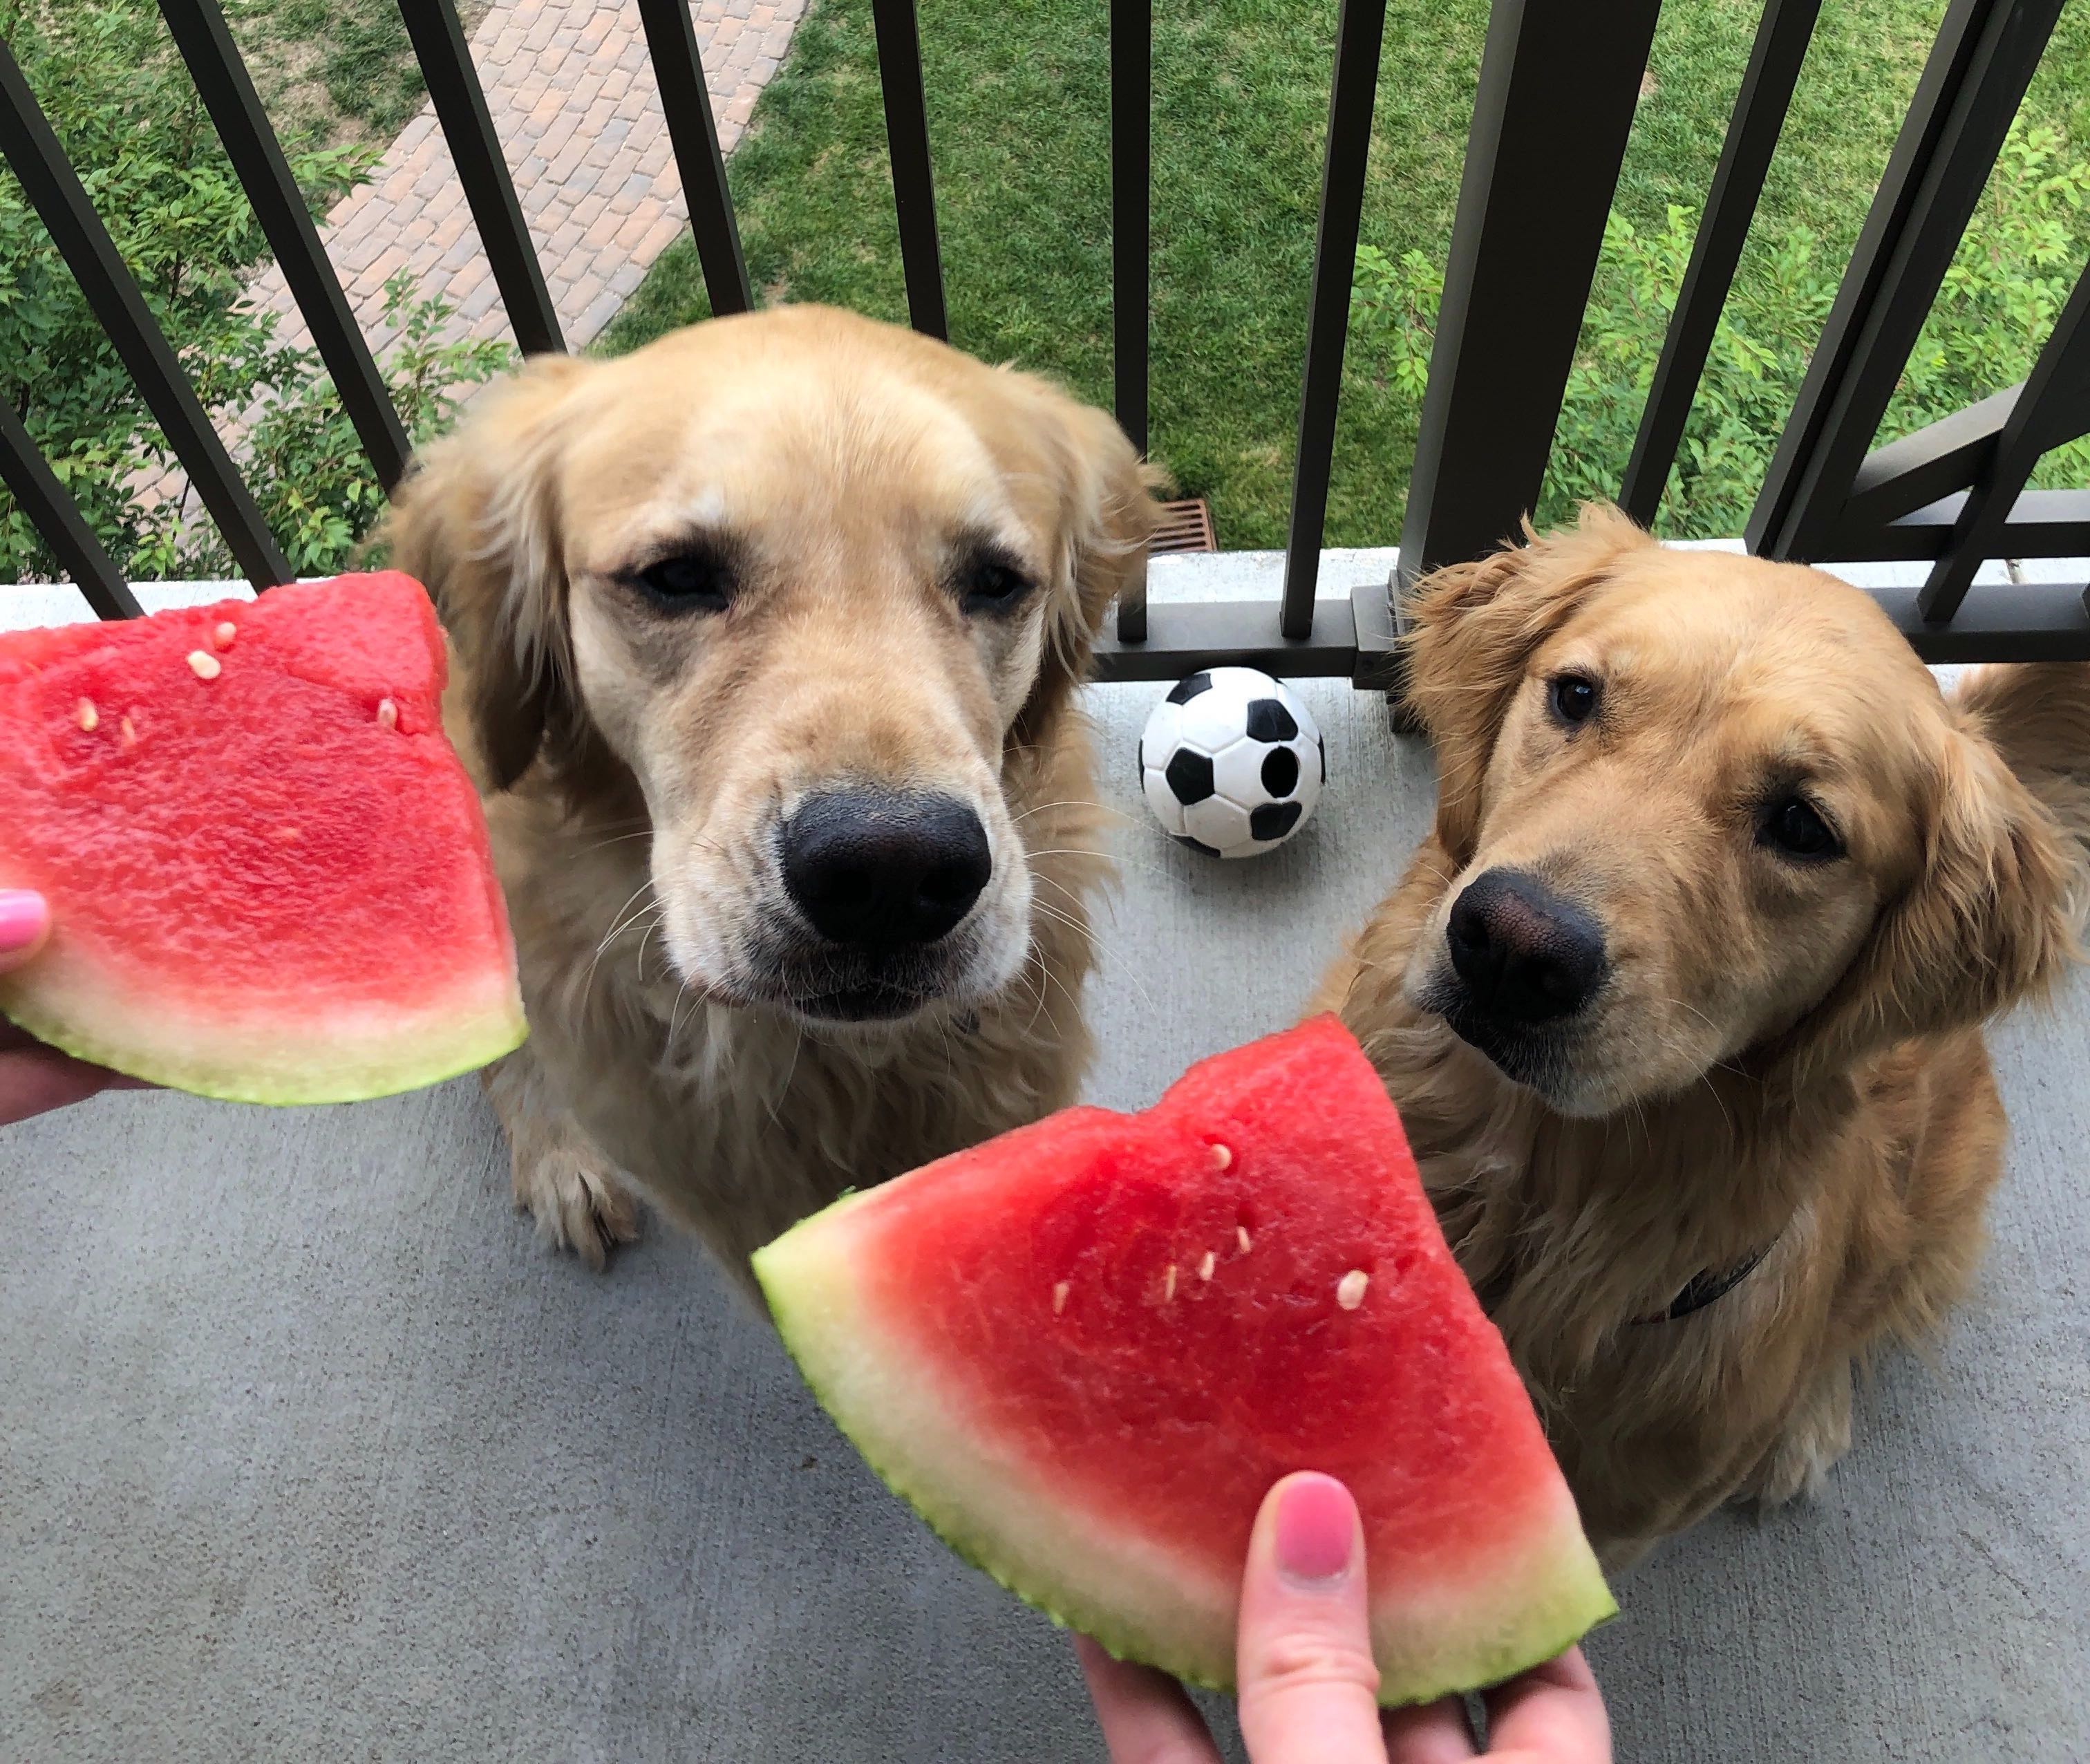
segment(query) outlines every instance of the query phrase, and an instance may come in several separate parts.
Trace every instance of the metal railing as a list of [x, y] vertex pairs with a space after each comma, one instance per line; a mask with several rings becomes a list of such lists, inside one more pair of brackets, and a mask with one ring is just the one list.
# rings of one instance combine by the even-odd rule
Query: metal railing
[[[1495, 0], [1484, 49], [1394, 583], [1323, 600], [1316, 593], [1385, 11], [1384, 0], [1341, 0], [1313, 271], [1283, 594], [1278, 600], [1148, 606], [1143, 590], [1124, 600], [1097, 658], [1103, 678], [1159, 680], [1225, 660], [1384, 687], [1396, 683], [1400, 583], [1498, 544], [1537, 503], [1659, 12], [1659, 0]], [[1795, 560], [1933, 560], [1920, 588], [1874, 591], [1921, 654], [1932, 660], [2090, 658], [2090, 609], [2072, 585], [1969, 586], [1989, 559], [2090, 555], [2090, 491], [2025, 488], [2041, 454], [2090, 430], [2090, 270], [2077, 285], [2025, 381], [1912, 436], [1868, 451], [2059, 15], [2063, 0], [1952, 0], [1747, 529], [1752, 552]], [[259, 588], [292, 573], [5, 44], [0, 42], [0, 144], [241, 567]], [[1659, 506], [1819, 11], [1820, 0], [1767, 0], [1619, 497], [1644, 523]], [[389, 490], [406, 467], [408, 441], [215, 0], [158, 2], [381, 483]], [[452, 0], [398, 2], [514, 332], [525, 354], [563, 350], [561, 331]], [[1109, 0], [1114, 376], [1117, 419], [1142, 451], [1148, 442], [1151, 0]], [[753, 299], [687, 0], [630, 0], [641, 15], [713, 312], [746, 311]], [[942, 338], [948, 329], [914, 0], [871, 0], [907, 303], [914, 328]], [[0, 403], [0, 476], [101, 617], [135, 615], [135, 598], [14, 412]]]

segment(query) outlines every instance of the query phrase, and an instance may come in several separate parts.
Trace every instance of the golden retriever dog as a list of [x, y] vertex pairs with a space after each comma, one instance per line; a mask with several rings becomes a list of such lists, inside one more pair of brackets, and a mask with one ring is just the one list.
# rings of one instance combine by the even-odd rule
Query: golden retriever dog
[[1851, 1442], [1853, 1370], [1880, 1342], [1928, 1332], [1968, 1284], [2006, 1132], [1980, 1025], [2045, 987], [2073, 948], [2084, 794], [2066, 774], [2090, 761], [2090, 680], [2074, 667], [1981, 670], [1950, 701], [1870, 598], [1815, 570], [1734, 556], [1664, 550], [1615, 511], [1591, 509], [1576, 530], [1436, 574], [1417, 589], [1410, 655], [1412, 704], [1436, 742], [1440, 791], [1433, 836], [1326, 981], [1321, 1000], [1358, 1035], [1397, 1103], [1450, 1241], [1527, 1378], [1599, 1551], [1616, 1567], [1735, 1496], [1775, 1504], [1813, 1489]]
[[388, 529], [393, 558], [432, 592], [454, 648], [446, 721], [479, 781], [518, 945], [531, 1040], [491, 1072], [488, 1087], [511, 1143], [514, 1194], [548, 1237], [596, 1264], [635, 1228], [633, 1190], [697, 1233], [744, 1282], [747, 1253], [850, 1186], [871, 1184], [1071, 1102], [1090, 1054], [1080, 998], [1090, 954], [1086, 906], [1101, 877], [1088, 737], [1070, 699], [1107, 603], [1142, 570], [1153, 507], [1137, 457], [1112, 421], [1033, 376], [981, 364], [913, 333], [828, 309], [797, 307], [699, 324], [617, 360], [539, 359], [428, 451], [401, 488]]

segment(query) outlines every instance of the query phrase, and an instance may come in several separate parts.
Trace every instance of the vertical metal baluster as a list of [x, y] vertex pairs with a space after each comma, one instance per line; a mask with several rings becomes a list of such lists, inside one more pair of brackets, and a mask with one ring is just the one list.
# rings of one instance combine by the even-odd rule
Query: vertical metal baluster
[[1751, 551], [1799, 560], [1822, 557], [1831, 545], [1857, 474], [2058, 19], [2062, 0], [1952, 0], [1746, 531]]
[[526, 355], [565, 351], [561, 326], [452, 0], [398, 0], [399, 8], [518, 342]]
[[1496, 0], [1485, 49], [1401, 540], [1400, 573], [1404, 580], [1441, 565], [1480, 556], [1511, 536], [1537, 504], [1658, 13], [1658, 0], [1615, 0], [1591, 7], [1548, 0]]
[[1652, 525], [1660, 504], [1820, 11], [1821, 0], [1768, 0], [1729, 123], [1728, 130], [1650, 388], [1619, 500], [1623, 510], [1645, 527]]
[[638, 0], [639, 11], [689, 209], [711, 309], [715, 316], [747, 312], [753, 300], [706, 79], [691, 21], [689, 0]]
[[389, 493], [404, 471], [411, 446], [386, 386], [364, 340], [216, 0], [160, 0], [160, 8], [267, 238], [381, 486]]
[[[1113, 311], [1115, 407], [1119, 424], [1142, 456], [1148, 451], [1150, 271], [1151, 0], [1112, 0], [1110, 19]], [[1121, 596], [1117, 609], [1117, 637], [1121, 643], [1143, 642], [1146, 634], [1146, 598], [1144, 576]]]
[[873, 13], [897, 214], [911, 324], [915, 330], [940, 339], [948, 339], [948, 331], [940, 260], [917, 20], [914, 0], [873, 0]]
[[1316, 243], [1280, 620], [1280, 631], [1288, 639], [1303, 639], [1311, 630], [1326, 510], [1385, 13], [1385, 0], [1340, 0]]
[[200, 495], [240, 567], [257, 589], [292, 579], [293, 573], [128, 270], [6, 43], [0, 41], [0, 146]]
[[0, 475], [32, 525], [36, 528], [97, 616], [104, 620], [140, 617], [143, 611], [119, 570], [91, 528], [76, 502], [60, 483], [10, 402], [0, 397]]

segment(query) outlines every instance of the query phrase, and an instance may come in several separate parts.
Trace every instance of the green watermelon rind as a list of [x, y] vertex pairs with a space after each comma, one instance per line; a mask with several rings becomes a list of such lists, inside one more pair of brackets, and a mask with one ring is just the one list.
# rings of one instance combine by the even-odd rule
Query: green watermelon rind
[[[154, 1086], [222, 1101], [290, 1107], [368, 1101], [424, 1088], [484, 1068], [521, 1046], [528, 1035], [518, 995], [505, 1009], [461, 1016], [436, 1028], [400, 1031], [396, 1054], [353, 1062], [346, 1069], [329, 1063], [322, 1043], [308, 1063], [284, 1062], [279, 1078], [257, 1078], [254, 1060], [236, 1054], [216, 1061], [207, 1055], [162, 1053], [143, 1039], [123, 1043], [80, 1030], [78, 1014], [46, 1003], [32, 964], [0, 981], [0, 1014], [41, 1043], [73, 1057]], [[209, 1042], [207, 1032], [177, 1025], [174, 1030], [192, 1046]]]
[[888, 1491], [907, 1504], [948, 1549], [1060, 1628], [1087, 1636], [1118, 1659], [1154, 1667], [1189, 1684], [1221, 1692], [1232, 1689], [1232, 1676], [1195, 1655], [1172, 1652], [1139, 1633], [1123, 1629], [1114, 1613], [1084, 1610], [1071, 1600], [1064, 1610], [1034, 1592], [996, 1560], [992, 1542], [975, 1537], [960, 1520], [943, 1515], [933, 1491], [918, 1488], [901, 1473], [888, 1468], [878, 1446], [843, 1418], [841, 1405], [801, 1352], [793, 1324], [792, 1281], [775, 1266], [789, 1238], [825, 1221], [866, 1194], [849, 1196], [804, 1221], [750, 1258], [784, 1344], [799, 1375], [832, 1420]]
[[[0, 979], [0, 1017], [57, 1051], [131, 1078], [217, 1099], [285, 1107], [368, 1100], [425, 1087], [486, 1066], [518, 1048], [527, 1036], [510, 932], [481, 830], [478, 853], [492, 912], [488, 944], [475, 966], [424, 977], [418, 993], [411, 969], [402, 970], [395, 996], [349, 1000], [331, 1012], [286, 992], [278, 1011], [247, 1000], [234, 1020], [213, 1013], [207, 1000], [161, 986], [127, 965], [55, 940], [36, 957]], [[239, 601], [172, 609], [124, 630], [183, 632], [229, 616], [239, 622], [337, 592], [383, 593], [406, 601], [419, 613], [428, 648], [429, 690], [440, 694], [445, 666], [442, 640], [424, 590], [408, 579], [388, 572], [273, 590], [264, 607]], [[110, 629], [92, 624], [8, 635], [15, 652], [30, 645], [29, 669], [91, 652]], [[0, 852], [0, 887], [39, 887], [36, 874], [19, 874]], [[469, 782], [454, 756], [458, 785]]]
[[[797, 1225], [750, 1259], [788, 1353], [823, 1408], [888, 1489], [907, 1504], [948, 1549], [1059, 1626], [1086, 1635], [1118, 1659], [1155, 1667], [1189, 1684], [1223, 1693], [1236, 1688], [1231, 1648], [1218, 1652], [1181, 1645], [1139, 1627], [1127, 1628], [1118, 1613], [1070, 1596], [1040, 1594], [1022, 1568], [1004, 1560], [995, 1542], [937, 1491], [893, 1464], [881, 1443], [850, 1418], [850, 1405], [811, 1360], [811, 1345], [824, 1331], [808, 1313], [826, 1282], [816, 1250], [810, 1268], [796, 1252], [812, 1247], [849, 1210], [879, 1198], [876, 1190], [843, 1199]], [[1618, 1612], [1618, 1607], [1579, 1529], [1570, 1520], [1545, 1609], [1527, 1612], [1520, 1625], [1493, 1647], [1477, 1644], [1460, 1670], [1382, 1680], [1378, 1700], [1387, 1707], [1421, 1703], [1499, 1684], [1555, 1657]]]

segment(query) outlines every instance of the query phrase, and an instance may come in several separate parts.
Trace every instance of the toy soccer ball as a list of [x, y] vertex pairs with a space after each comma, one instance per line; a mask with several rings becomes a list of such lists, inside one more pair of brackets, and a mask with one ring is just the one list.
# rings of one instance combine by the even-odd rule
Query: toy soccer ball
[[1326, 779], [1325, 745], [1311, 717], [1299, 700], [1278, 680], [1253, 669], [1228, 666], [1195, 673], [1180, 682], [1149, 716], [1138, 748], [1145, 799], [1165, 830], [1181, 843], [1221, 858], [1236, 858], [1266, 853], [1292, 836], [1311, 815]]

